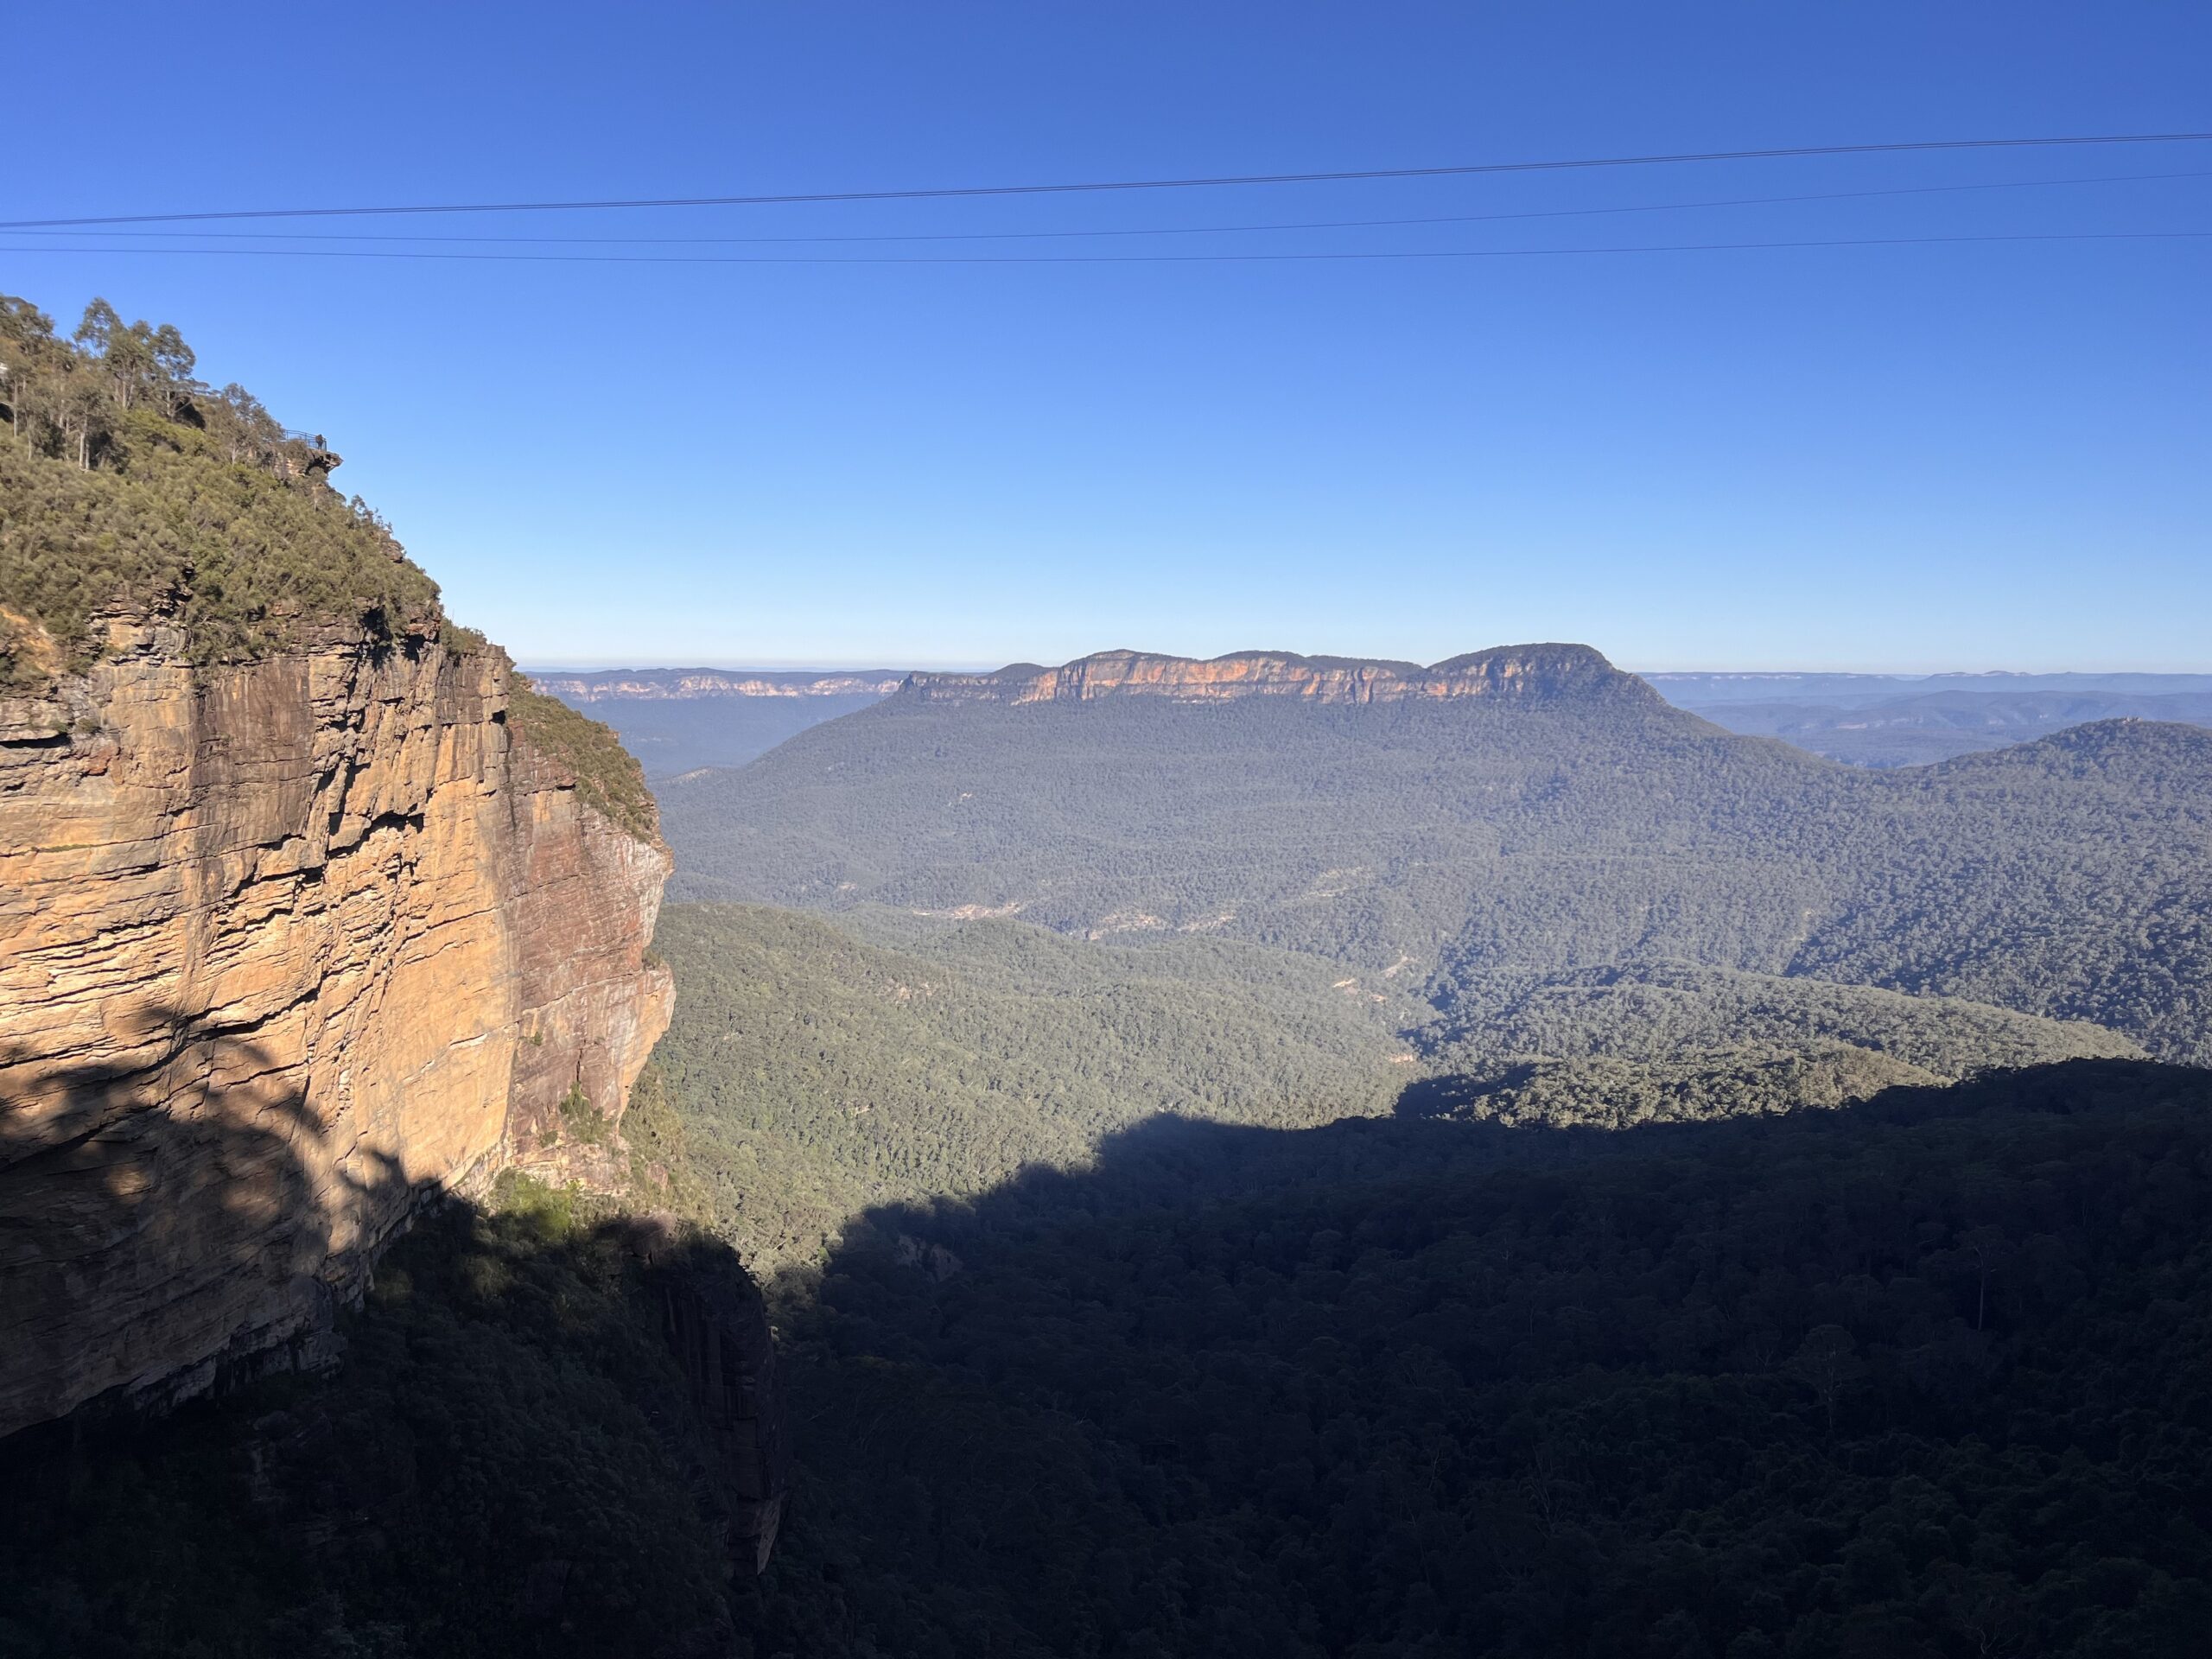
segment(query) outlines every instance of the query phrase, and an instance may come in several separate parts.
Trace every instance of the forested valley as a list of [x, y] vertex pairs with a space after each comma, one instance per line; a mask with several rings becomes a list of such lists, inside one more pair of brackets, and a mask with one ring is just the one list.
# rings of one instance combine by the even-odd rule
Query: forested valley
[[799, 1456], [814, 1484], [768, 1596], [835, 1607], [849, 1653], [1768, 1656], [2194, 1653], [2211, 1605], [2212, 1253], [2202, 1224], [2212, 1179], [2212, 1093], [2202, 1073], [2081, 1060], [1942, 1089], [1894, 1089], [1846, 1112], [1609, 1132], [1389, 1120], [1286, 1132], [1158, 1119], [1112, 1138], [1089, 1171], [1028, 1173], [976, 1200], [874, 1210], [819, 1273], [786, 1281]]
[[1891, 772], [1847, 767], [1769, 739], [1738, 737], [1668, 706], [1630, 675], [1524, 703], [1469, 698], [1334, 707], [1267, 696], [1199, 704], [1127, 695], [1081, 702], [941, 702], [906, 692], [800, 734], [746, 768], [672, 782], [660, 791], [682, 898], [745, 899], [835, 911], [870, 904], [924, 912], [1008, 914], [1084, 938], [1216, 932], [1427, 983], [1498, 971], [1548, 972], [1670, 961], [1973, 1001], [2122, 1032], [2162, 1059], [2202, 1062], [2212, 1050], [2212, 730], [2146, 721], [2093, 723], [2013, 748]]
[[[663, 779], [657, 796], [611, 731], [516, 677], [498, 715], [658, 880], [664, 827], [677, 869], [644, 972], [673, 979], [674, 1016], [617, 1124], [573, 1088], [529, 1173], [424, 1206], [353, 1306], [328, 1309], [334, 1364], [285, 1376], [219, 1355], [215, 1395], [157, 1418], [105, 1401], [0, 1446], [0, 1659], [438, 1659], [644, 1652], [775, 1659], [1525, 1656], [2145, 1656], [2197, 1652], [2212, 1601], [2212, 734], [2181, 724], [2109, 720], [1925, 767], [1873, 772], [1708, 725], [1580, 646], [1532, 646], [1440, 664], [1510, 658], [1481, 696], [1341, 703], [1278, 696], [994, 701], [988, 675], [940, 699], [920, 684], [799, 732], [746, 766]], [[0, 693], [48, 686], [99, 660], [116, 599], [162, 620], [190, 671], [238, 670], [336, 626], [365, 656], [494, 649], [456, 625], [378, 516], [329, 486], [338, 455], [233, 387], [210, 388], [180, 334], [94, 306], [67, 340], [34, 307], [0, 303]], [[757, 1346], [687, 1370], [677, 1282], [708, 1282]], [[8, 1118], [0, 1163], [66, 1185], [71, 1171], [30, 1116]], [[1281, 655], [1300, 672], [1379, 679], [1430, 670]], [[747, 755], [776, 721], [679, 737]], [[726, 1452], [741, 1416], [760, 1479], [733, 1484]], [[41, 753], [77, 741], [66, 719], [22, 738]]]
[[762, 1605], [835, 1611], [822, 1650], [858, 1653], [1802, 1656], [2189, 1653], [2211, 1605], [2212, 1423], [2204, 1228], [2212, 1079], [2176, 1061], [2202, 1057], [2207, 753], [2201, 731], [2122, 721], [1886, 777], [1715, 730], [1625, 686], [1517, 707], [887, 702], [802, 734], [750, 766], [663, 788], [681, 869], [660, 943], [688, 996], [659, 1054], [646, 1151], [683, 1205], [769, 1270], [801, 1411], [793, 1441], [808, 1486]]
[[1399, 1113], [1605, 1127], [1845, 1105], [1896, 1084], [1954, 1081], [1981, 1070], [2142, 1052], [2118, 1033], [1963, 1001], [1677, 964], [1453, 983], [1438, 1010], [1398, 977], [1210, 934], [1079, 941], [1012, 918], [946, 920], [874, 908], [820, 915], [753, 906], [690, 904], [664, 912], [658, 938], [682, 989], [674, 1022], [642, 1087], [683, 1117], [690, 1138], [691, 1209], [759, 1264], [816, 1261], [849, 1217], [874, 1205], [980, 1194], [1031, 1165], [1081, 1167], [1102, 1137], [1160, 1115], [1288, 1129]]

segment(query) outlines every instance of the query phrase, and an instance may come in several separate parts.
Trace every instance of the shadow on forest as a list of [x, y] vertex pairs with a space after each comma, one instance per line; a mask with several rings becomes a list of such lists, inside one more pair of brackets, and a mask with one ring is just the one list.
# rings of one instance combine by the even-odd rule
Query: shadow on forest
[[331, 1285], [359, 1280], [365, 1256], [422, 1196], [391, 1157], [371, 1152], [353, 1160], [362, 1173], [329, 1164], [319, 1117], [296, 1092], [282, 1086], [277, 1059], [253, 1039], [199, 1031], [175, 1010], [149, 1004], [119, 1015], [110, 1026], [143, 1058], [129, 1065], [60, 1066], [0, 1049], [0, 1313], [10, 1338], [0, 1357], [0, 1434], [103, 1397], [142, 1396], [147, 1404], [230, 1385], [270, 1370], [315, 1365], [326, 1356], [333, 1313]]
[[[273, 1057], [251, 1041], [194, 1035], [159, 1010], [141, 1016], [145, 1065], [62, 1070], [0, 1057], [1, 1401], [32, 1426], [0, 1439], [0, 1656], [352, 1655], [721, 1653], [733, 1636], [731, 1587], [747, 1584], [776, 1532], [785, 1477], [768, 1329], [760, 1294], [727, 1247], [654, 1218], [594, 1219], [569, 1195], [518, 1183], [496, 1211], [410, 1186], [388, 1159], [365, 1181], [326, 1168], [318, 1117], [297, 1095], [271, 1087]], [[365, 1286], [369, 1240], [410, 1224], [357, 1309], [334, 1306], [345, 1286]]]
[[[798, 1518], [758, 1592], [728, 1593], [736, 1524], [691, 1345], [670, 1344], [670, 1268], [730, 1268], [720, 1246], [638, 1240], [550, 1193], [493, 1214], [452, 1204], [393, 1249], [327, 1382], [266, 1381], [237, 1397], [44, 1459], [41, 1482], [0, 1478], [0, 1654], [46, 1656], [689, 1653], [1137, 1659], [1542, 1654], [1728, 1659], [1785, 1655], [2193, 1654], [2212, 1605], [2212, 1074], [2126, 1062], [2075, 1062], [1786, 1117], [1624, 1130], [1534, 1130], [1408, 1116], [1283, 1132], [1159, 1117], [1109, 1139], [1087, 1171], [1029, 1170], [976, 1200], [873, 1210], [815, 1276], [781, 1282], [791, 1427], [803, 1462]], [[140, 1181], [158, 1178], [233, 1269], [255, 1268], [234, 1236], [251, 1221], [200, 1161], [297, 1192], [299, 1109], [132, 1122], [127, 1078], [74, 1078], [36, 1135], [18, 1118], [0, 1166], [10, 1285], [167, 1240]]]
[[849, 1628], [901, 1655], [1707, 1655], [2190, 1651], [2211, 1602], [2212, 1484], [2196, 1453], [2212, 1434], [2212, 1321], [2172, 1316], [2212, 1295], [2212, 1073], [2122, 1061], [2075, 1061], [1936, 1088], [1895, 1089], [1850, 1109], [1613, 1131], [1440, 1121], [1432, 1096], [1408, 1089], [1402, 1116], [1292, 1132], [1159, 1117], [1108, 1138], [1087, 1170], [1028, 1170], [976, 1200], [879, 1207], [854, 1225], [819, 1274], [785, 1275], [803, 1524], [771, 1585], [834, 1602]]

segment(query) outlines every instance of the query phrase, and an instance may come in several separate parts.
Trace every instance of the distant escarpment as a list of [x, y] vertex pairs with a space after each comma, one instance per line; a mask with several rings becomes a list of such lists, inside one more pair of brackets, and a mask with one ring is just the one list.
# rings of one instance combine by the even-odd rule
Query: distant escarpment
[[703, 769], [741, 766], [809, 727], [872, 706], [899, 690], [907, 671], [875, 669], [834, 671], [690, 669], [657, 669], [595, 671], [533, 671], [531, 677], [540, 690], [612, 726], [653, 780], [665, 779]]
[[[91, 313], [73, 348], [19, 301], [0, 308], [16, 441], [0, 464], [0, 1434], [106, 1395], [158, 1400], [306, 1354], [427, 1192], [475, 1189], [505, 1166], [606, 1177], [630, 1086], [671, 1015], [671, 976], [646, 952], [670, 861], [635, 766], [603, 729], [518, 685], [505, 654], [443, 620], [434, 588], [371, 512], [328, 489], [334, 454], [285, 435], [242, 391], [207, 392], [174, 334]], [[42, 396], [66, 382], [89, 394], [75, 404]]]
[[2078, 727], [2021, 747], [1893, 772], [1842, 766], [1764, 737], [1737, 736], [1673, 706], [1586, 647], [1530, 645], [1478, 653], [1432, 668], [1249, 655], [1208, 664], [1116, 654], [1059, 669], [917, 677], [897, 696], [794, 737], [742, 769], [673, 780], [661, 793], [683, 899], [743, 899], [837, 911], [878, 906], [941, 918], [1001, 916], [1094, 940], [1214, 936], [1334, 959], [1376, 995], [1668, 962], [1759, 976], [1860, 985], [2106, 1027], [2162, 1059], [2204, 1064], [2212, 1052], [2212, 733], [2188, 725], [2117, 721]]
[[576, 671], [531, 670], [531, 679], [544, 691], [574, 705], [616, 701], [679, 701], [721, 698], [807, 698], [881, 696], [895, 691], [907, 677], [904, 670], [793, 671], [694, 669], [658, 669]]
[[1459, 656], [1425, 668], [1411, 663], [1243, 651], [1203, 661], [1125, 650], [1103, 652], [1052, 669], [1018, 664], [984, 675], [918, 673], [911, 677], [899, 695], [915, 700], [937, 702], [1077, 702], [1122, 696], [1150, 696], [1185, 702], [1215, 702], [1255, 696], [1290, 697], [1329, 703], [1365, 703], [1484, 696], [1538, 701], [1593, 694], [1660, 701], [1644, 683], [1614, 668], [1600, 653], [1584, 645], [1543, 644], [1499, 647]]

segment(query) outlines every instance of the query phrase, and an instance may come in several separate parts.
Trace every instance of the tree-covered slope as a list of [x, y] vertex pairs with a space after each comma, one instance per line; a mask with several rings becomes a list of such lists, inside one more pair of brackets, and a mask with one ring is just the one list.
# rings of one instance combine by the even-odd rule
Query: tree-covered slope
[[655, 1065], [690, 1133], [705, 1216], [753, 1261], [806, 1259], [869, 1204], [982, 1191], [1028, 1164], [1081, 1165], [1102, 1135], [1163, 1110], [1243, 1123], [1306, 1125], [1389, 1109], [1412, 1056], [1395, 1032], [1404, 1010], [1341, 981], [1330, 964], [1224, 941], [1192, 939], [1144, 949], [1106, 950], [1019, 924], [855, 918], [890, 944], [872, 943], [813, 915], [750, 906], [688, 905], [665, 910], [656, 940], [680, 987], [675, 1018]]
[[1094, 937], [1205, 930], [1413, 976], [1560, 969], [1666, 958], [1967, 998], [2055, 1018], [2096, 1020], [2176, 1059], [2212, 1055], [2212, 732], [2129, 721], [2078, 728], [2023, 747], [1904, 772], [1869, 772], [1715, 728], [1656, 699], [1586, 691], [1535, 701], [1441, 698], [1333, 706], [1264, 695], [1203, 703], [1137, 696], [1014, 702], [899, 695], [800, 735], [745, 769], [671, 783], [662, 794], [682, 892], [832, 909], [871, 903], [946, 912], [974, 906]]
[[1939, 1081], [1954, 1081], [1980, 1069], [2033, 1065], [2067, 1058], [2140, 1057], [2132, 1040], [2088, 1021], [2057, 1022], [1960, 999], [1904, 995], [1869, 987], [1710, 968], [1679, 962], [1659, 962], [1537, 974], [1497, 971], [1445, 983], [1436, 993], [1444, 1010], [1418, 1033], [1425, 1052], [1440, 1065], [1462, 1067], [1532, 1057], [1651, 1061], [1729, 1044], [1775, 1048], [1839, 1041], [1891, 1057]]
[[2212, 1060], [2212, 732], [2196, 726], [2127, 721], [2081, 726], [2028, 745], [1866, 781], [1878, 785], [1851, 842], [1852, 904], [1812, 929], [1792, 960], [1792, 971], [1890, 986], [1916, 994], [1967, 997], [2061, 1018], [2091, 1020], [2135, 1036], [2162, 1058]]
[[2139, 1052], [2114, 1033], [1960, 1001], [1670, 964], [1460, 987], [1451, 1014], [1436, 1017], [1389, 976], [1212, 935], [1075, 939], [1014, 918], [949, 919], [868, 907], [827, 917], [760, 906], [689, 904], [664, 912], [658, 940], [681, 990], [654, 1083], [686, 1123], [702, 1213], [758, 1260], [803, 1259], [869, 1204], [982, 1191], [1026, 1165], [1084, 1166], [1101, 1137], [1162, 1110], [1218, 1122], [1297, 1127], [1397, 1109], [1553, 1124], [1709, 1117], [1840, 1105], [1897, 1084], [1947, 1081], [1981, 1068]]
[[1408, 1109], [1517, 1123], [1626, 1125], [1838, 1107], [1898, 1085], [1948, 1083], [1990, 1068], [2016, 1068], [2077, 1058], [2140, 1058], [2132, 1040], [2090, 1022], [2058, 1022], [1958, 999], [1910, 996], [1872, 988], [1660, 962], [1548, 974], [1494, 972], [1446, 985], [1439, 993], [1446, 1010], [1414, 1033], [1429, 1075], [1405, 1103]]
[[358, 498], [349, 501], [327, 484], [339, 459], [317, 440], [288, 434], [249, 392], [234, 385], [214, 390], [193, 377], [197, 359], [173, 327], [124, 323], [105, 302], [94, 301], [71, 339], [57, 337], [50, 320], [22, 299], [0, 295], [0, 690], [29, 685], [81, 664], [101, 648], [95, 620], [111, 609], [162, 615], [182, 629], [184, 652], [194, 661], [233, 660], [260, 654], [331, 621], [386, 634], [443, 627], [435, 584], [408, 559], [384, 522]]
[[[1621, 878], [1658, 889], [1683, 849], [1590, 817], [1584, 795], [1645, 797], [1679, 772], [1718, 755], [1751, 774], [1738, 792], [1758, 794], [1757, 778], [1788, 768], [1782, 745], [1712, 750], [1709, 726], [1652, 701], [1526, 707], [1479, 703], [1323, 706], [1262, 697], [1199, 704], [1136, 697], [1024, 705], [936, 702], [903, 692], [868, 710], [810, 730], [741, 771], [677, 781], [662, 792], [687, 892], [836, 907], [866, 902], [948, 911], [974, 904], [1076, 933], [1211, 930], [1387, 966], [1404, 941], [1438, 946], [1456, 932], [1473, 894], [1520, 851], [1500, 831], [1517, 819], [1571, 829], [1584, 856], [1618, 860]], [[1573, 762], [1593, 744], [1618, 760], [1619, 777], [1579, 778]], [[1785, 949], [1787, 929], [1743, 948], [1774, 956]], [[1610, 938], [1634, 924], [1597, 925]]]
[[458, 1204], [428, 1217], [386, 1256], [362, 1307], [340, 1314], [341, 1363], [322, 1376], [270, 1378], [156, 1421], [114, 1413], [42, 1427], [0, 1443], [0, 1651], [13, 1659], [543, 1659], [608, 1653], [732, 1654], [752, 1634], [768, 1653], [817, 1640], [763, 1613], [746, 1572], [733, 1572], [729, 1494], [713, 1430], [670, 1340], [668, 1274], [723, 1284], [758, 1316], [759, 1299], [726, 1247], [696, 1239], [649, 1268], [624, 1243], [622, 1225], [595, 1217], [569, 1196], [511, 1180], [489, 1209]]
[[853, 1653], [1207, 1655], [1241, 1659], [1880, 1655], [1902, 1659], [2196, 1654], [2212, 1605], [2212, 1096], [2206, 1074], [2107, 1060], [1889, 1093], [1850, 1111], [1603, 1135], [1453, 1123], [1346, 1123], [1295, 1134], [1171, 1122], [1118, 1136], [1089, 1172], [1025, 1176], [976, 1203], [884, 1211], [794, 1296], [798, 1382], [817, 1408], [799, 1430], [817, 1548], [837, 1567]]

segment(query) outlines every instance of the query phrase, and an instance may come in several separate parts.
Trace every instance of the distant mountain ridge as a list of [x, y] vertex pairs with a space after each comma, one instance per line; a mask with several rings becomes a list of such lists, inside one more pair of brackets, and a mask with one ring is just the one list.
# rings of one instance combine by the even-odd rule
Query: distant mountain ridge
[[1210, 933], [1326, 957], [1408, 989], [1500, 970], [1547, 973], [1659, 960], [1958, 998], [2123, 1032], [2163, 1058], [2212, 1059], [2212, 734], [2190, 725], [2113, 720], [1931, 766], [1881, 772], [1838, 765], [1768, 738], [1738, 736], [1676, 707], [1586, 646], [1503, 646], [1430, 668], [1247, 652], [1211, 664], [1131, 652], [992, 675], [915, 677], [898, 695], [797, 736], [744, 769], [677, 779], [661, 791], [680, 897], [844, 910], [871, 904], [933, 916], [1009, 916], [1090, 939]]
[[1995, 671], [1939, 672], [1926, 675], [1803, 671], [1652, 671], [1642, 676], [1679, 707], [1700, 708], [1726, 702], [1813, 701], [1842, 706], [1948, 692], [2010, 695], [2037, 692], [2066, 695], [2099, 693], [2126, 696], [2212, 694], [2212, 673], [2183, 673]]
[[877, 668], [789, 670], [711, 666], [527, 671], [542, 690], [612, 725], [658, 781], [705, 768], [743, 766], [803, 729], [903, 692], [910, 701], [1031, 703], [1146, 695], [1192, 703], [1266, 696], [1340, 704], [1491, 695], [1556, 696], [1608, 688], [1638, 698], [1654, 693], [1675, 707], [1742, 734], [1773, 736], [1828, 759], [1878, 769], [1920, 765], [2033, 741], [2075, 724], [2120, 717], [2212, 724], [2212, 674], [1957, 672], [1922, 676], [1765, 671], [1626, 673], [1584, 645], [1515, 645], [1434, 664], [1244, 650], [1204, 660], [1132, 650], [1105, 651], [1055, 667], [1024, 662], [976, 673]]
[[1798, 747], [1856, 766], [1878, 767], [1923, 765], [1976, 752], [2024, 743], [2087, 722], [2124, 718], [2212, 725], [2212, 675], [1941, 675], [1911, 681], [1850, 676], [1656, 676], [1656, 680], [1669, 699], [1739, 734], [1777, 736]]
[[908, 671], [894, 669], [768, 671], [750, 669], [667, 668], [593, 671], [528, 670], [538, 688], [572, 704], [627, 699], [660, 701], [721, 697], [764, 697], [785, 698], [890, 695], [906, 679]]
[[1110, 696], [1146, 696], [1191, 702], [1222, 702], [1255, 696], [1299, 698], [1322, 703], [1366, 703], [1479, 696], [1541, 700], [1570, 696], [1607, 695], [1659, 702], [1657, 693], [1587, 645], [1548, 643], [1497, 647], [1456, 657], [1427, 667], [1408, 662], [1305, 655], [1277, 651], [1242, 651], [1205, 660], [1123, 649], [1098, 652], [1053, 668], [1020, 663], [985, 674], [915, 673], [899, 693], [907, 700], [944, 702], [1087, 702]]
[[2032, 725], [2054, 730], [2101, 720], [2133, 718], [2199, 723], [2212, 716], [2212, 690], [2199, 693], [2131, 694], [2106, 691], [2019, 691], [1948, 690], [1850, 706], [1748, 703], [1726, 706], [1731, 720], [1763, 717], [1771, 711], [1789, 711], [1801, 716], [1796, 726], [1785, 719], [1774, 725], [1775, 734], [1789, 734], [1794, 730], [1868, 731], [1895, 728], [2005, 734], [2009, 741], [2026, 741], [2014, 734]]
[[705, 768], [741, 766], [810, 727], [866, 708], [897, 690], [908, 677], [904, 669], [774, 670], [673, 667], [596, 671], [537, 670], [530, 676], [539, 690], [612, 727], [642, 764], [649, 780], [663, 781]]

